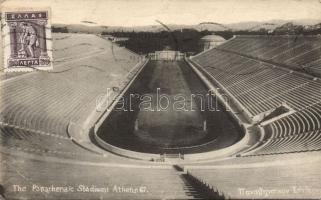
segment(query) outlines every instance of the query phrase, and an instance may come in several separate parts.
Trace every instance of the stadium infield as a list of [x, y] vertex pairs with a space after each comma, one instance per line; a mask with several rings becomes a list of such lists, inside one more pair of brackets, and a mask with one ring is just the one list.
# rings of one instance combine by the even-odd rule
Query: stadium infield
[[[163, 61], [150, 61], [145, 67], [126, 93], [124, 97], [114, 109], [99, 130], [98, 135], [107, 142], [115, 146], [135, 151], [147, 153], [196, 153], [219, 149], [229, 146], [237, 142], [242, 136], [242, 131], [229, 115], [228, 111], [213, 97], [209, 97], [208, 89], [201, 80], [188, 65], [185, 61], [177, 61], [173, 62]], [[212, 108], [207, 106], [211, 104]]]

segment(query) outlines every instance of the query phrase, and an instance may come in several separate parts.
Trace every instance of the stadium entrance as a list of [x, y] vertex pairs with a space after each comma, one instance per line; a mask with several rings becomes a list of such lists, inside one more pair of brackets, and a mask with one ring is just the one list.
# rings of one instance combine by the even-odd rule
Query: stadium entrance
[[166, 50], [162, 51], [155, 51], [155, 53], [149, 53], [148, 55], [151, 60], [155, 60], [172, 61], [176, 61], [183, 60], [185, 55], [185, 54], [178, 51]]
[[185, 61], [175, 61], [171, 62], [159, 61], [150, 61], [145, 67], [115, 108], [106, 119], [97, 132], [97, 136], [107, 143], [120, 148], [138, 152], [160, 154], [180, 154], [197, 153], [220, 149], [231, 145], [237, 142], [243, 136], [238, 124], [234, 123], [224, 106], [220, 105], [216, 98], [209, 95], [207, 88]]

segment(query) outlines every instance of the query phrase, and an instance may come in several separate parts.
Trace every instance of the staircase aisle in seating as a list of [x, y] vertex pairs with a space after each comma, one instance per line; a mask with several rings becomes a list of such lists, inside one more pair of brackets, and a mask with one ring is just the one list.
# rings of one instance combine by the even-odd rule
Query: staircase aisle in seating
[[192, 177], [185, 172], [183, 170], [176, 166], [174, 166], [174, 168], [176, 171], [177, 176], [181, 179], [181, 183], [186, 196], [187, 196], [188, 199], [225, 199], [217, 193], [212, 190], [208, 188], [203, 184]]

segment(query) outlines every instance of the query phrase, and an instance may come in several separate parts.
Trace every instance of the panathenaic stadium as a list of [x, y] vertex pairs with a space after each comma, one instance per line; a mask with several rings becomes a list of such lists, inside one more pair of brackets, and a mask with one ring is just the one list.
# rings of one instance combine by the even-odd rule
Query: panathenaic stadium
[[[0, 139], [1, 143], [0, 186], [1, 198], [8, 199], [203, 199], [312, 198], [319, 199], [321, 195], [321, 78], [321, 36], [236, 36], [215, 47], [193, 56], [186, 56], [168, 51], [156, 52], [149, 55], [139, 55], [100, 36], [88, 34], [53, 33], [53, 47], [54, 69], [50, 71], [37, 70], [30, 73], [2, 73], [0, 85]], [[155, 101], [172, 102], [182, 96], [205, 95], [211, 90], [210, 97], [204, 100], [196, 97], [186, 101], [186, 110], [176, 110], [171, 107], [164, 111], [164, 104], [157, 105]], [[143, 97], [156, 97], [151, 101], [149, 109], [141, 109]], [[203, 104], [214, 104], [215, 110], [201, 109]]]

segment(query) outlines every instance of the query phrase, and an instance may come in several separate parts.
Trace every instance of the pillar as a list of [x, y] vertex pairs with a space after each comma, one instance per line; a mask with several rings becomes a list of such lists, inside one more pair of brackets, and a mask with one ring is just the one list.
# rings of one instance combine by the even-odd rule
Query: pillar
[[42, 20], [38, 22], [39, 29], [38, 38], [40, 50], [41, 51], [40, 54], [40, 58], [47, 58], [48, 56], [47, 52], [47, 48], [46, 39], [47, 41], [46, 34], [46, 26], [47, 22], [46, 20]]
[[203, 122], [203, 131], [207, 131], [207, 123], [205, 119]]
[[17, 39], [17, 32], [16, 30], [17, 26], [17, 22], [11, 22], [9, 23], [10, 33], [10, 49], [11, 51], [10, 58], [16, 58], [17, 56], [17, 48], [18, 44]]
[[136, 119], [135, 124], [135, 128], [134, 128], [136, 132], [139, 128], [138, 123], [138, 119]]

